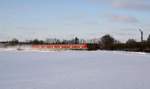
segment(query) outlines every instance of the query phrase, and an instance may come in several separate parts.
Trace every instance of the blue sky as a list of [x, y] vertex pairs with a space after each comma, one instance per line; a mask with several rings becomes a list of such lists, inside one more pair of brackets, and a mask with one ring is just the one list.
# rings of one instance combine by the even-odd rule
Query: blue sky
[[0, 40], [9, 40], [13, 38], [17, 38], [20, 40], [25, 40], [37, 38], [41, 39], [52, 38], [59, 38], [63, 39], [67, 38], [70, 39], [76, 36], [86, 39], [98, 38], [104, 35], [105, 34], [110, 34], [116, 38], [117, 39], [123, 41], [127, 40], [129, 38], [133, 38], [137, 40], [139, 40], [140, 39], [138, 29], [140, 28], [144, 30], [145, 36], [145, 40], [149, 33], [150, 35], [150, 1], [148, 0], [0, 0]]

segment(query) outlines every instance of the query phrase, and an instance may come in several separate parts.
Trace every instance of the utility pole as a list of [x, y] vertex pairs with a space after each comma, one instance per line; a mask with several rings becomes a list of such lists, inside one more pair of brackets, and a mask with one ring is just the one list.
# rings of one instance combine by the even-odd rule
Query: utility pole
[[139, 30], [141, 34], [141, 42], [143, 42], [143, 32], [140, 28]]

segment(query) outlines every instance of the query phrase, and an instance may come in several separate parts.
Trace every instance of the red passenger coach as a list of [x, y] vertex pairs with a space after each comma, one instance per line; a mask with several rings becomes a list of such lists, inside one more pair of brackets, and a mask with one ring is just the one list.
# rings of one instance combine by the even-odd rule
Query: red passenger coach
[[46, 45], [45, 44], [41, 45], [32, 45], [33, 50], [34, 49], [45, 50], [53, 50], [51, 49], [58, 50], [56, 49], [60, 50], [62, 49], [66, 50], [64, 49], [77, 50], [87, 50], [88, 49], [88, 45], [86, 44], [50, 44]]

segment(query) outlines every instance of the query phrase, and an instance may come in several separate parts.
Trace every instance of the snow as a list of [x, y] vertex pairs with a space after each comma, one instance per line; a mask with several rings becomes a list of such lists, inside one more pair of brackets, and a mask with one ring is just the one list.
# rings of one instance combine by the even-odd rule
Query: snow
[[150, 70], [149, 72], [150, 64], [150, 54], [136, 53], [109, 51], [51, 51], [47, 52], [33, 51], [22, 51], [6, 50], [8, 51], [1, 50], [0, 53], [0, 89], [150, 89]]

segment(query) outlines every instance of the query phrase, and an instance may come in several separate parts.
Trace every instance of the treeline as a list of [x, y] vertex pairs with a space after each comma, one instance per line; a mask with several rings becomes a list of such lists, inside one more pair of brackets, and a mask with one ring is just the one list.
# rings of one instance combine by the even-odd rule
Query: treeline
[[2, 45], [5, 46], [10, 46], [23, 45], [27, 45], [42, 44], [82, 44], [87, 42], [83, 39], [80, 39], [76, 37], [70, 40], [64, 40], [66, 39], [62, 40], [55, 38], [53, 39], [49, 38], [45, 40], [34, 39], [34, 40], [19, 41], [17, 38], [13, 38], [12, 40], [6, 41], [1, 41], [0, 43], [0, 47], [2, 47]]
[[102, 37], [99, 43], [99, 46], [101, 50], [114, 50], [127, 51], [142, 52], [150, 52], [150, 34], [147, 39], [147, 40], [139, 42], [138, 42], [134, 39], [129, 39], [124, 43], [122, 43], [111, 36], [110, 35], [106, 35]]
[[15, 45], [28, 44], [78, 44], [86, 42], [85, 41], [80, 39], [79, 41], [79, 38], [75, 37], [74, 39], [69, 40], [65, 40], [55, 39], [57, 38], [51, 39], [49, 38], [45, 40], [33, 39], [35, 40], [32, 40], [20, 41], [16, 38], [13, 38], [13, 39], [9, 41], [5, 41], [1, 42], [0, 43], [5, 44], [11, 45]]
[[115, 39], [115, 38], [108, 34], [105, 35], [98, 39], [88, 40], [80, 39], [77, 37], [74, 38], [70, 40], [67, 40], [63, 39], [65, 40], [55, 39], [57, 38], [53, 39], [49, 39], [51, 38], [44, 40], [35, 39], [33, 40], [27, 40], [23, 42], [22, 42], [15, 38], [9, 41], [0, 42], [0, 43], [5, 45], [6, 46], [24, 45], [40, 44], [89, 44], [90, 48], [105, 50], [113, 50], [128, 51], [143, 52], [150, 52], [150, 34], [147, 39], [147, 40], [139, 42], [138, 42], [134, 39], [129, 39], [124, 43], [121, 42]]

